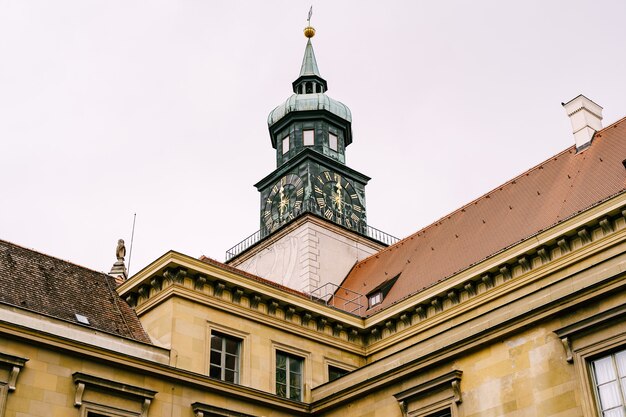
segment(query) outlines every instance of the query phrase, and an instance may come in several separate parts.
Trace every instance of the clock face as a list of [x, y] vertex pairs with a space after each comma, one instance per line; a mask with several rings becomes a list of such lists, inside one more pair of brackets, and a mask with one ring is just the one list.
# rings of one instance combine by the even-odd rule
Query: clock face
[[270, 192], [264, 203], [263, 222], [267, 231], [270, 232], [289, 221], [294, 219], [300, 212], [303, 204], [304, 190], [304, 183], [298, 175], [292, 174], [287, 174], [274, 184], [270, 190]]
[[314, 179], [314, 194], [316, 202], [321, 211], [322, 215], [327, 219], [344, 225], [350, 228], [357, 228], [361, 226], [365, 217], [365, 210], [356, 191], [350, 182], [339, 174], [331, 171], [324, 171]]

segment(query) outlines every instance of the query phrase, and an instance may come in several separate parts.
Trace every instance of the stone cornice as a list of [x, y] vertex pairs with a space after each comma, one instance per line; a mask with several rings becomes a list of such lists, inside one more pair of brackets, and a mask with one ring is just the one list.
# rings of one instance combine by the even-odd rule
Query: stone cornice
[[[29, 343], [43, 345], [49, 348], [63, 350], [75, 357], [83, 356], [109, 364], [121, 369], [155, 376], [193, 387], [200, 390], [211, 392], [224, 396], [230, 397], [289, 413], [300, 415], [308, 412], [310, 406], [306, 404], [290, 400], [256, 389], [240, 385], [232, 384], [211, 378], [207, 376], [171, 366], [167, 364], [145, 359], [150, 353], [150, 346], [146, 345], [144, 355], [139, 352], [134, 355], [123, 354], [116, 350], [89, 344], [58, 336], [45, 330], [33, 329], [13, 324], [9, 322], [0, 321], [0, 335], [24, 340]], [[105, 336], [114, 339], [111, 335]]]
[[[410, 297], [370, 317], [363, 319], [308, 299], [303, 295], [292, 293], [265, 281], [195, 259], [176, 252], [168, 252], [118, 288], [118, 292], [141, 314], [156, 305], [163, 297], [157, 295], [171, 284], [179, 287], [178, 294], [277, 327], [347, 349], [359, 354], [374, 354], [416, 335], [438, 323], [463, 314], [495, 298], [502, 297], [519, 287], [578, 262], [626, 239], [626, 194], [621, 194], [587, 211], [502, 252], [456, 275]], [[314, 326], [321, 321], [325, 322], [324, 326]]]
[[[421, 335], [421, 338], [395, 352], [385, 356], [384, 360], [375, 361], [337, 380], [312, 390], [312, 412], [323, 412], [396, 382], [418, 374], [439, 365], [449, 366], [456, 356], [468, 350], [493, 343], [525, 328], [530, 327], [554, 317], [556, 313], [576, 309], [583, 305], [600, 300], [606, 300], [607, 295], [626, 291], [626, 258], [624, 244], [613, 253], [589, 268], [569, 274], [569, 279], [553, 283], [547, 278], [543, 283], [530, 287], [526, 287], [526, 293], [509, 297], [505, 302], [485, 308], [481, 314], [468, 315], [465, 321], [455, 320], [449, 326], [444, 322], [432, 328], [430, 333]], [[618, 262], [613, 267], [607, 268], [602, 262]], [[394, 363], [394, 367], [389, 367], [388, 363]]]

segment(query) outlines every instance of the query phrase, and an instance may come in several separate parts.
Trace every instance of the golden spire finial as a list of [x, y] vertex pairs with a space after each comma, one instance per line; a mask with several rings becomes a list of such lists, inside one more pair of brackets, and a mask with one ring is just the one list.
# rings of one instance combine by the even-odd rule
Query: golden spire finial
[[305, 27], [304, 32], [305, 37], [310, 39], [311, 38], [315, 35], [315, 29], [310, 25], [310, 21], [312, 14], [312, 7], [311, 5], [308, 15], [307, 23], [307, 27]]

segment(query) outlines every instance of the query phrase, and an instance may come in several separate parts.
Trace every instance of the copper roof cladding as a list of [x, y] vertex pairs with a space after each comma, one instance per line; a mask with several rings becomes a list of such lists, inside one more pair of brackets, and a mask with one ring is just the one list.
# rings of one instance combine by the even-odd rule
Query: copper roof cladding
[[569, 148], [412, 235], [355, 265], [344, 281], [342, 287], [366, 295], [386, 280], [401, 275], [382, 303], [363, 313], [368, 316], [465, 269], [502, 250], [626, 190], [626, 168], [622, 163], [626, 158], [626, 117], [596, 133], [590, 147], [577, 154], [574, 146]]
[[[79, 266], [14, 244], [0, 239], [0, 303], [4, 303], [108, 333], [146, 343], [151, 343], [133, 309], [119, 297], [115, 290], [116, 286], [114, 277]], [[75, 313], [87, 317], [89, 325], [78, 323]]]

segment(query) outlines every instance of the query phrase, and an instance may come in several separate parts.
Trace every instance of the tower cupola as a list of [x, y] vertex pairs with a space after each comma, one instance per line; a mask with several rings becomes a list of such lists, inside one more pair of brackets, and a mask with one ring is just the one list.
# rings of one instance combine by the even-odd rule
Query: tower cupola
[[352, 132], [351, 128], [352, 118], [350, 110], [346, 105], [326, 95], [328, 88], [326, 80], [321, 76], [311, 40], [316, 31], [309, 24], [304, 31], [307, 41], [299, 75], [297, 79], [292, 83], [293, 94], [283, 103], [270, 112], [268, 119], [268, 124], [272, 145], [276, 152], [277, 167], [281, 166], [304, 150], [309, 149], [327, 156], [341, 164], [345, 164], [345, 149], [352, 141]]

